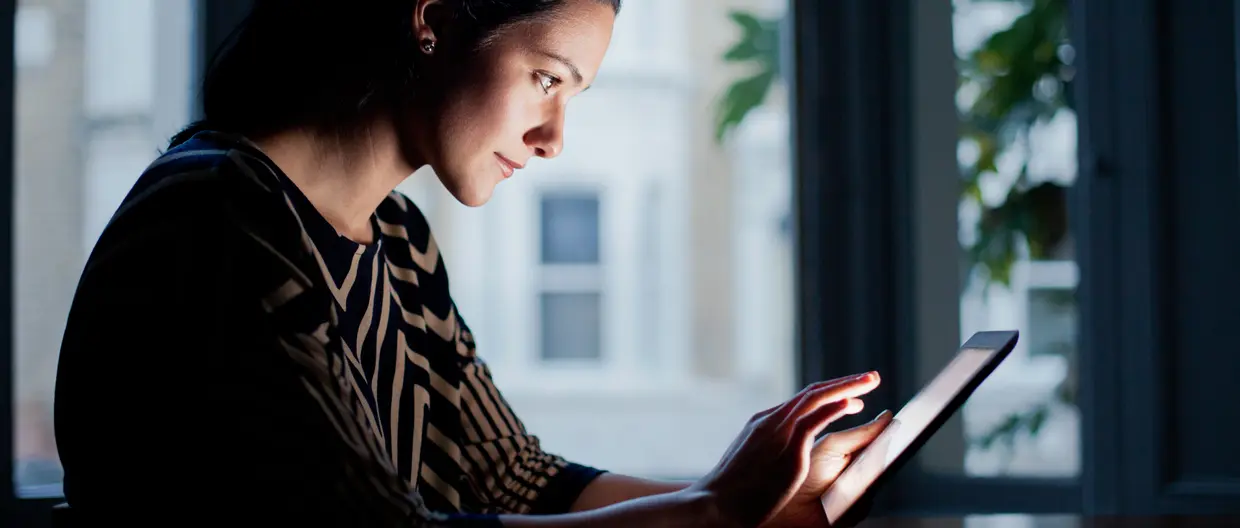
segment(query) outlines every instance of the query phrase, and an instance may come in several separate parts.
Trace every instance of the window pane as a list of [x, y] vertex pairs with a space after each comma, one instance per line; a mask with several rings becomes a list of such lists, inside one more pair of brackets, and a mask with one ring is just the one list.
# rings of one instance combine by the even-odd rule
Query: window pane
[[541, 298], [542, 357], [547, 360], [596, 360], [601, 358], [600, 315], [601, 299], [598, 293], [545, 293]]
[[19, 0], [15, 31], [16, 86], [15, 233], [15, 482], [24, 495], [58, 494], [62, 474], [53, 438], [52, 399], [59, 346], [68, 308], [87, 254], [121, 199], [166, 141], [189, 117], [192, 91], [190, 74], [193, 9], [191, 0]]
[[960, 80], [956, 101], [964, 125], [957, 152], [963, 180], [958, 218], [966, 272], [961, 299], [960, 323], [962, 338], [984, 329], [1016, 328], [1022, 331], [1021, 341], [1009, 359], [978, 390], [965, 407], [955, 433], [963, 446], [957, 459], [934, 461], [934, 469], [976, 476], [1075, 477], [1080, 471], [1080, 419], [1076, 401], [1077, 317], [1075, 298], [1077, 275], [1071, 233], [1066, 214], [1066, 192], [1076, 176], [1076, 119], [1070, 96], [1073, 54], [1066, 27], [1066, 0], [1042, 2], [954, 0], [954, 37]]
[[[475, 209], [457, 205], [430, 174], [417, 174], [402, 186], [429, 215], [451, 276], [454, 296], [501, 390], [524, 422], [551, 452], [621, 473], [676, 478], [702, 475], [714, 464], [750, 416], [794, 393], [793, 236], [786, 227], [791, 209], [790, 132], [786, 78], [772, 77], [765, 97], [753, 90], [767, 88], [759, 81], [733, 86], [779, 63], [777, 23], [785, 14], [787, 0], [735, 0], [723, 3], [682, 0], [625, 0], [607, 57], [591, 88], [567, 104], [564, 151], [553, 160], [536, 159], [498, 187], [490, 203]], [[716, 125], [731, 103], [745, 116], [718, 141]], [[759, 53], [744, 60], [725, 61], [724, 54], [745, 39]], [[730, 12], [753, 14], [762, 29], [748, 37]], [[563, 345], [559, 333], [592, 345]], [[570, 355], [574, 361], [547, 360]]]
[[545, 196], [541, 202], [541, 234], [542, 262], [547, 263], [597, 263], [599, 259], [599, 199], [595, 196], [584, 195], [578, 196]]

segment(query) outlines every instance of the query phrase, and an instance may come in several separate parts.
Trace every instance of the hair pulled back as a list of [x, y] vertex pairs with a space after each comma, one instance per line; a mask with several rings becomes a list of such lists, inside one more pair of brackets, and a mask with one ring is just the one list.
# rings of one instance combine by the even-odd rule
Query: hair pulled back
[[[371, 117], [397, 107], [418, 92], [419, 45], [411, 24], [416, 0], [254, 0], [250, 13], [213, 55], [201, 85], [203, 117], [171, 138], [170, 149], [203, 130], [217, 130], [256, 138], [295, 128], [308, 128], [320, 133], [346, 134], [366, 124]], [[505, 26], [551, 13], [568, 0], [442, 0], [461, 42], [475, 48]], [[590, 0], [610, 5], [618, 13], [621, 0]]]

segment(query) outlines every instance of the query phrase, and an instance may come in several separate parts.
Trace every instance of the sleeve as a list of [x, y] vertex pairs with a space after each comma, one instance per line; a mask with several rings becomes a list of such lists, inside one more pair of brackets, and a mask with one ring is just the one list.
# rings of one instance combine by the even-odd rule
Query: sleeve
[[[472, 352], [464, 370], [461, 402], [467, 471], [476, 488], [481, 490], [496, 513], [547, 514], [566, 513], [587, 485], [605, 471], [596, 468], [568, 461], [562, 457], [543, 451], [538, 438], [530, 434], [494, 383], [489, 366]], [[462, 347], [472, 351], [474, 346], [470, 332], [458, 314], [459, 337]]]
[[[303, 330], [296, 325], [320, 311], [307, 277], [291, 264], [277, 241], [209, 205], [242, 199], [227, 185], [166, 185], [140, 204], [122, 209], [100, 240], [80, 282], [66, 326], [56, 388], [56, 434], [65, 470], [65, 497], [77, 515], [98, 520], [220, 521], [254, 517], [285, 525], [380, 527], [500, 527], [495, 516], [452, 516], [429, 512], [412, 486], [398, 477], [379, 442], [365, 427], [341, 375], [339, 354], [334, 356], [322, 328]], [[193, 181], [213, 181], [196, 174]]]

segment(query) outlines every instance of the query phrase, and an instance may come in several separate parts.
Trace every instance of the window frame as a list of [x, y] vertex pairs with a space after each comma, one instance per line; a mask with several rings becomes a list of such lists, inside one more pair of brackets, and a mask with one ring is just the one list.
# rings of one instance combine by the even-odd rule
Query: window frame
[[[1218, 279], [1216, 287], [1233, 297], [1201, 296], [1201, 284], [1188, 277], [1219, 277], [1219, 263], [1236, 262], [1236, 224], [1217, 221], [1220, 215], [1231, 220], [1233, 202], [1218, 200], [1220, 184], [1234, 192], [1234, 179], [1240, 170], [1233, 148], [1237, 141], [1237, 80], [1236, 45], [1240, 27], [1240, 6], [1236, 1], [1211, 4], [1215, 9], [1234, 9], [1232, 14], [1204, 11], [1199, 3], [1164, 0], [1078, 0], [1073, 5], [1082, 62], [1078, 70], [1085, 80], [1079, 87], [1082, 182], [1072, 208], [1090, 244], [1081, 243], [1082, 321], [1081, 347], [1092, 352], [1081, 370], [1089, 375], [1081, 389], [1097, 409], [1086, 430], [1095, 435], [1083, 460], [1090, 469], [1088, 513], [1113, 514], [1188, 513], [1215, 514], [1240, 512], [1240, 491], [1234, 466], [1219, 464], [1220, 473], [1198, 474], [1178, 465], [1186, 451], [1203, 452], [1181, 433], [1181, 424], [1212, 423], [1211, 436], [1235, 436], [1235, 422], [1217, 420], [1214, 411], [1203, 406], [1183, 409], [1183, 400], [1235, 402], [1238, 390], [1235, 384], [1185, 383], [1176, 373], [1182, 368], [1229, 368], [1236, 363], [1220, 351], [1234, 349], [1234, 333], [1219, 332], [1220, 319], [1203, 314], [1234, 313], [1235, 278]], [[1221, 445], [1206, 448], [1206, 457], [1227, 455], [1233, 451]], [[1208, 448], [1227, 452], [1212, 456]]]
[[[15, 445], [14, 438], [16, 423], [13, 388], [14, 364], [14, 306], [15, 220], [12, 214], [0, 215], [0, 421], [4, 426], [4, 434], [0, 434], [0, 455], [0, 469], [7, 478], [0, 511], [6, 512], [0, 519], [2, 523], [40, 528], [51, 525], [50, 512], [53, 506], [64, 501], [59, 497], [20, 497], [13, 477], [16, 464], [13, 454]], [[0, 122], [0, 202], [12, 204], [15, 198], [15, 115], [16, 93], [15, 32], [17, 0], [4, 0], [0, 5], [0, 99], [8, 102], [7, 118]]]
[[[0, 392], [0, 418], [6, 426], [6, 434], [0, 434], [0, 450], [8, 455], [0, 456], [0, 469], [6, 476], [7, 488], [4, 498], [4, 511], [16, 512], [20, 521], [32, 518], [27, 512], [28, 499], [19, 499], [13, 477], [15, 468], [14, 447], [15, 416], [13, 387], [14, 365], [14, 274], [15, 222], [12, 214], [0, 215], [0, 299], [0, 336], [4, 337], [0, 345], [0, 377], [3, 388]], [[7, 101], [8, 117], [0, 126], [0, 200], [12, 205], [15, 198], [14, 138], [15, 76], [15, 44], [16, 0], [4, 2], [0, 14], [0, 99]], [[33, 509], [51, 505], [35, 504]]]
[[[9, 476], [0, 503], [0, 523], [38, 528], [51, 526], [51, 509], [64, 501], [63, 497], [20, 497], [12, 475], [15, 467], [13, 454], [14, 444], [15, 418], [13, 386], [14, 330], [14, 218], [10, 215], [0, 215], [0, 338], [0, 410], [0, 421], [6, 434], [0, 434], [0, 452], [9, 454], [0, 458], [0, 471]], [[0, 201], [11, 204], [15, 198], [14, 136], [15, 130], [14, 116], [16, 72], [14, 46], [17, 0], [0, 0], [0, 100], [8, 101], [7, 119], [0, 121]], [[204, 68], [210, 59], [212, 50], [221, 43], [246, 14], [253, 0], [233, 0], [226, 2], [203, 0], [185, 0], [194, 2], [195, 18], [192, 52], [192, 80], [194, 87], [194, 119], [202, 116], [197, 86]]]
[[[916, 350], [925, 344], [918, 332], [918, 260], [926, 254], [920, 245], [939, 242], [919, 239], [916, 214], [893, 215], [890, 211], [917, 211], [926, 193], [916, 175], [919, 137], [915, 120], [928, 104], [954, 108], [954, 93], [933, 93], [939, 100], [926, 102], [915, 84], [922, 80], [916, 39], [928, 32], [950, 36], [950, 17], [930, 17], [931, 21], [948, 27], [916, 27], [925, 23], [914, 0], [879, 2], [860, 0], [817, 2], [794, 1], [789, 55], [794, 62], [785, 71], [794, 71], [794, 167], [796, 194], [799, 376], [803, 384], [856, 372], [880, 370], [885, 385], [867, 399], [867, 407], [896, 409], [916, 391]], [[1072, 513], [1082, 511], [1088, 466], [1077, 479], [986, 477], [931, 474], [910, 463], [875, 504], [875, 514]], [[1088, 429], [1082, 431], [1082, 445], [1093, 440]]]

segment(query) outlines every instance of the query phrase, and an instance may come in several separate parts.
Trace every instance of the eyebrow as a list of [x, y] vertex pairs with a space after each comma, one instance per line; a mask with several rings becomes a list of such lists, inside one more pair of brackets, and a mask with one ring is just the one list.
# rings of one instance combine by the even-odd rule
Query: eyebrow
[[[580, 85], [585, 81], [579, 70], [569, 59], [561, 55], [545, 50], [535, 50], [535, 52], [546, 57], [561, 63], [570, 71], [577, 85]], [[583, 90], [588, 89], [590, 86], [586, 86]]]

